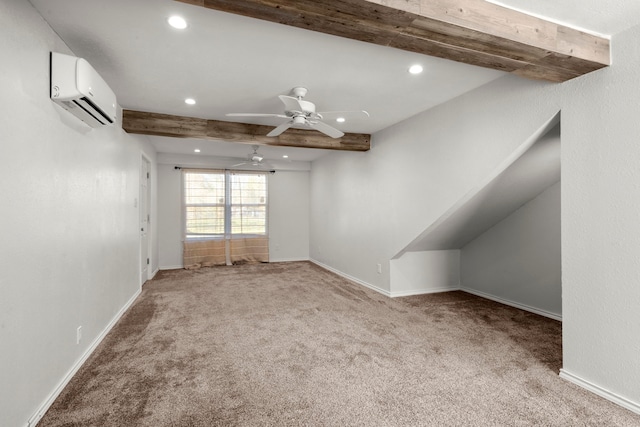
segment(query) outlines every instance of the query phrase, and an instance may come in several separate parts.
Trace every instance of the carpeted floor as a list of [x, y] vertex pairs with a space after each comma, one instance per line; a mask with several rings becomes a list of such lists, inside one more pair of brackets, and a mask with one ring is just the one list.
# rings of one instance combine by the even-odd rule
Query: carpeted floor
[[640, 417], [557, 377], [561, 364], [561, 323], [460, 292], [391, 299], [352, 283], [307, 262], [296, 262], [160, 272], [154, 280], [147, 282], [140, 297], [91, 356], [45, 415], [39, 426], [528, 426], [640, 426]]

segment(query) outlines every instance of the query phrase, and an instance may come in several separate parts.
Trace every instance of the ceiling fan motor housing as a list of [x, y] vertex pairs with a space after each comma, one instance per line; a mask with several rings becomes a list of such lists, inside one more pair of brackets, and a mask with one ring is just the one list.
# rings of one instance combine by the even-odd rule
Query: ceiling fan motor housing
[[[283, 102], [285, 107], [284, 114], [244, 113], [233, 113], [227, 114], [228, 116], [261, 117], [274, 117], [287, 118], [288, 120], [275, 128], [266, 135], [269, 137], [277, 137], [291, 127], [302, 128], [311, 128], [323, 133], [333, 138], [339, 138], [345, 135], [343, 132], [323, 122], [324, 118], [322, 114], [316, 112], [316, 106], [311, 102], [302, 99], [307, 93], [307, 89], [303, 87], [295, 87], [292, 91], [292, 96], [278, 95], [279, 99]], [[361, 114], [362, 113], [367, 117], [370, 115], [365, 111], [354, 111], [353, 113]], [[338, 113], [342, 116], [350, 112], [344, 111], [335, 111], [330, 113]], [[254, 157], [256, 150], [254, 147]]]
[[316, 116], [315, 110], [316, 110], [315, 104], [311, 102], [302, 100], [297, 100], [298, 104], [299, 104], [300, 110], [291, 110], [285, 111], [285, 115], [296, 118], [296, 116], [303, 115], [307, 117]]

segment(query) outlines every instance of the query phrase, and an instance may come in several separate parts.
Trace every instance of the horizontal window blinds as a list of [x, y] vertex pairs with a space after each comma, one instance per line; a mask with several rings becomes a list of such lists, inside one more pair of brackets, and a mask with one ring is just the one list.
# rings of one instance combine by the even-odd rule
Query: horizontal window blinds
[[267, 176], [263, 173], [260, 174], [236, 173], [231, 172], [229, 181], [230, 189], [230, 231], [231, 236], [250, 235], [266, 236], [267, 232], [267, 189], [266, 182]]
[[268, 213], [267, 174], [263, 172], [256, 172], [191, 169], [184, 169], [183, 174], [184, 242], [183, 260], [185, 267], [192, 268], [211, 265], [236, 264], [250, 262], [268, 262]]
[[212, 236], [222, 237], [225, 233], [225, 208], [226, 202], [225, 171], [204, 171], [184, 170], [183, 174], [185, 218], [185, 234], [189, 238]]

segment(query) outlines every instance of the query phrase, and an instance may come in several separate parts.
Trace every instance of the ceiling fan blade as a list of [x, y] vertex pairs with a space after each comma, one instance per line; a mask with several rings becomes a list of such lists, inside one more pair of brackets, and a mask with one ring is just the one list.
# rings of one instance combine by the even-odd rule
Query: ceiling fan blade
[[249, 163], [246, 162], [242, 162], [237, 164], [231, 165], [231, 167], [236, 167], [241, 166]]
[[333, 138], [339, 138], [345, 135], [339, 130], [332, 127], [322, 122], [308, 122], [308, 126], [317, 130]]
[[285, 111], [298, 111], [303, 112], [304, 110], [304, 106], [300, 103], [298, 99], [294, 97], [282, 95], [279, 95], [280, 100], [284, 103], [285, 107]]
[[366, 111], [360, 110], [358, 111], [334, 111], [318, 112], [317, 114], [321, 115], [324, 119], [334, 119], [340, 117], [358, 119], [364, 119], [370, 117], [370, 114]]
[[254, 168], [264, 170], [269, 170], [273, 169], [273, 165], [272, 167], [269, 163], [263, 162], [259, 162], [261, 163], [255, 163], [250, 165]]
[[270, 117], [287, 118], [287, 116], [280, 114], [274, 114], [254, 113], [229, 113], [225, 116], [232, 117]]
[[291, 120], [280, 125], [267, 134], [268, 137], [275, 137], [280, 135], [281, 134], [293, 125], [293, 121]]

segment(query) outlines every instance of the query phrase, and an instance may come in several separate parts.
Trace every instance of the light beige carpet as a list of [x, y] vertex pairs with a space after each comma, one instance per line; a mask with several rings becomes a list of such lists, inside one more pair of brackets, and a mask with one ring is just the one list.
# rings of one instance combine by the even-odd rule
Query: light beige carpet
[[557, 377], [561, 362], [561, 323], [460, 292], [390, 299], [305, 262], [184, 270], [165, 271], [146, 284], [140, 297], [88, 360], [46, 414], [39, 426], [533, 426], [640, 426], [640, 417]]

